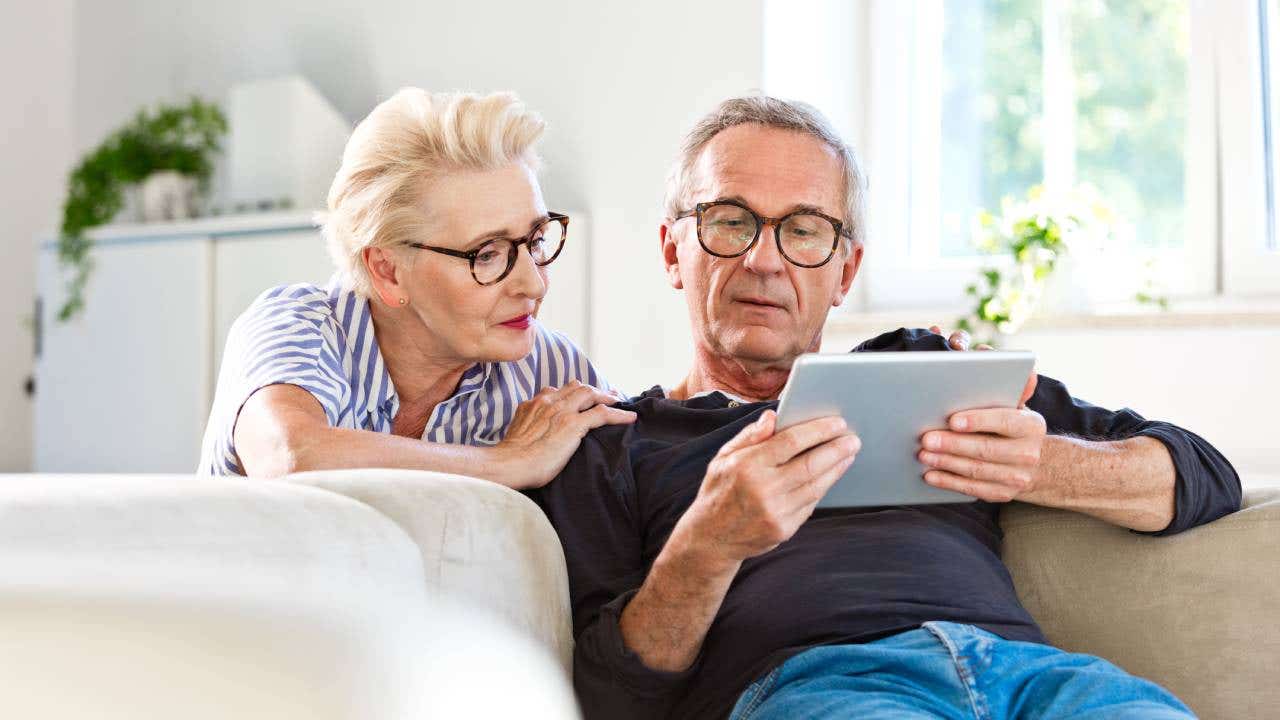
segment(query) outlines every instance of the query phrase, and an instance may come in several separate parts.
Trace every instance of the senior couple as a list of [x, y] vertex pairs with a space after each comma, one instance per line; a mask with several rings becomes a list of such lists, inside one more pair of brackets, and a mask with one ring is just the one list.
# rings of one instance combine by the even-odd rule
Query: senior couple
[[[848, 294], [863, 258], [863, 181], [853, 152], [811, 106], [760, 96], [727, 100], [698, 122], [686, 137], [668, 180], [664, 218], [658, 229], [661, 260], [670, 285], [684, 292], [694, 333], [693, 364], [682, 382], [625, 399], [570, 340], [535, 321], [551, 265], [571, 231], [567, 218], [546, 208], [535, 174], [542, 121], [510, 95], [434, 94], [406, 88], [377, 107], [354, 131], [329, 194], [324, 234], [338, 271], [327, 288], [299, 285], [269, 289], [238, 319], [230, 335], [202, 453], [201, 472], [269, 477], [313, 469], [391, 467], [466, 473], [528, 492], [546, 513], [562, 540], [568, 566], [575, 638], [574, 681], [587, 718], [1188, 718], [1192, 712], [1168, 692], [1099, 658], [1053, 649], [1020, 603], [1000, 555], [999, 507], [1013, 499], [1087, 513], [1137, 532], [1172, 535], [1239, 509], [1240, 483], [1229, 462], [1203, 439], [1179, 427], [1075, 400], [1058, 380], [1032, 375], [1021, 408], [962, 411], [920, 440], [926, 482], [977, 497], [974, 503], [814, 511], [817, 501], [856, 459], [861, 441], [836, 417], [776, 430], [774, 408], [796, 356], [818, 348], [826, 315]], [[864, 342], [854, 352], [965, 349], [966, 338], [904, 328]]]

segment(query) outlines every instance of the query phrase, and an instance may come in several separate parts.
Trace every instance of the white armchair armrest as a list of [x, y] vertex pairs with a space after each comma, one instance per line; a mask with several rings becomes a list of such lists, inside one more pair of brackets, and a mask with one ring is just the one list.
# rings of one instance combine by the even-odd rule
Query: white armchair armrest
[[439, 595], [472, 608], [488, 610], [547, 647], [569, 673], [573, 647], [566, 566], [559, 539], [539, 508], [525, 496], [501, 485], [469, 477], [432, 472], [372, 469], [299, 473], [287, 479], [348, 496], [378, 510], [399, 525], [420, 547], [429, 597]]

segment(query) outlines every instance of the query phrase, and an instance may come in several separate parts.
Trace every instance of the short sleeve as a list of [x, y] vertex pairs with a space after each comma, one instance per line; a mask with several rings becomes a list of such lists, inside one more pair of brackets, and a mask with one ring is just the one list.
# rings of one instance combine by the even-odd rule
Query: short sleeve
[[544, 386], [560, 387], [574, 379], [584, 383], [618, 395], [622, 399], [629, 397], [626, 393], [611, 384], [576, 344], [564, 334], [538, 324], [535, 350], [538, 355], [539, 370], [538, 377], [540, 382], [539, 389]]
[[342, 367], [338, 329], [329, 304], [327, 292], [314, 286], [301, 285], [273, 289], [259, 297], [236, 321], [229, 332], [214, 400], [203, 442], [199, 473], [211, 475], [232, 475], [243, 474], [234, 446], [233, 433], [241, 408], [253, 394], [264, 387], [281, 384], [295, 385], [311, 393], [320, 404], [331, 427], [338, 425], [350, 398], [350, 386]]

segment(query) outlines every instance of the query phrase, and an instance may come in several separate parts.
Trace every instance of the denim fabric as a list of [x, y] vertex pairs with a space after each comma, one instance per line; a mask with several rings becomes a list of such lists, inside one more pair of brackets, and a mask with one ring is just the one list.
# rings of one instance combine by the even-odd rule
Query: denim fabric
[[1195, 718], [1189, 709], [1170, 693], [1154, 683], [1132, 676], [1107, 661], [1089, 655], [1071, 654], [1043, 644], [1005, 640], [973, 626], [946, 622], [927, 622], [922, 628], [864, 644], [820, 646], [798, 654], [746, 689], [731, 714], [731, 720], [927, 718], [977, 720], [1070, 718], [1096, 720], [1140, 719], [1153, 720]]

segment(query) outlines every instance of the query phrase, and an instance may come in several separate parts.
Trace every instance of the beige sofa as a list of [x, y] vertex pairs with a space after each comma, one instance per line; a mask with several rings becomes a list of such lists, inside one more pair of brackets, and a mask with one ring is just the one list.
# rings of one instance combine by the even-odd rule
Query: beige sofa
[[[10, 688], [0, 696], [0, 714], [7, 717], [78, 718], [214, 718], [574, 717], [566, 676], [572, 651], [564, 559], [555, 535], [537, 508], [517, 492], [469, 478], [428, 473], [368, 470], [302, 474], [281, 482], [197, 479], [192, 477], [0, 476], [0, 639], [0, 673]], [[1280, 700], [1274, 669], [1280, 665], [1280, 489], [1255, 482], [1242, 512], [1171, 539], [1138, 536], [1084, 517], [1015, 504], [1005, 514], [1006, 556], [1023, 600], [1055, 644], [1097, 654], [1170, 687], [1204, 718], [1273, 717]]]
[[[1205, 719], [1280, 718], [1280, 685], [1275, 680], [1280, 661], [1280, 479], [1249, 478], [1244, 510], [1203, 527], [1167, 539], [1141, 536], [1081, 515], [1018, 504], [1010, 506], [1002, 519], [1005, 536], [1004, 556], [1011, 569], [1020, 597], [1054, 643], [1069, 650], [1099, 654], [1130, 671], [1156, 680], [1176, 693]], [[300, 474], [293, 479], [355, 498], [394, 518], [424, 550], [425, 574], [431, 593], [463, 593], [471, 601], [501, 615], [555, 649], [567, 669], [572, 651], [564, 562], [553, 532], [533, 502], [505, 488], [473, 479], [387, 471]]]

